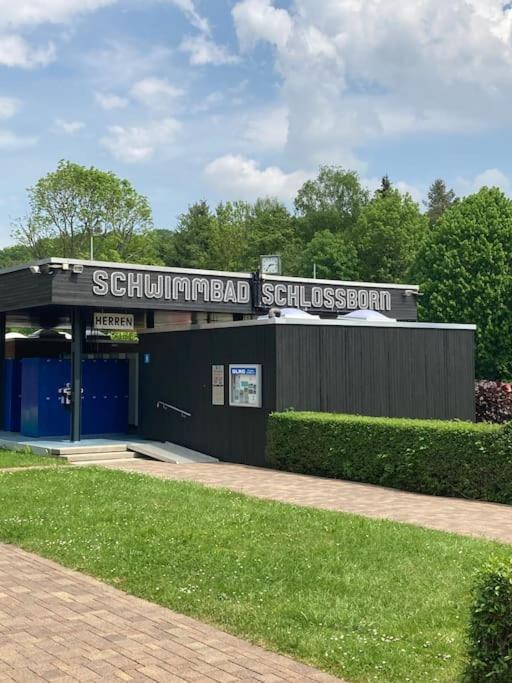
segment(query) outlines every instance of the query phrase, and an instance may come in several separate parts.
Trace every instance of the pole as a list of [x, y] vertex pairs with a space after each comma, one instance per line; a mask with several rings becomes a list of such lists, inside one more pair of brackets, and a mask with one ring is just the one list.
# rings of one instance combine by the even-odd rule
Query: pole
[[91, 232], [90, 237], [90, 260], [93, 261], [94, 259], [94, 236], [93, 232]]
[[71, 408], [71, 442], [81, 441], [81, 413], [82, 403], [81, 399], [82, 391], [82, 354], [83, 332], [83, 322], [81, 308], [74, 307], [72, 310], [72, 357], [71, 364], [72, 368], [71, 387], [71, 395], [72, 399]]
[[317, 268], [316, 263], [313, 263], [313, 278], [316, 279], [317, 275]]
[[6, 323], [6, 314], [2, 312], [0, 315], [0, 427], [2, 430], [5, 426], [4, 419], [5, 385], [5, 345]]

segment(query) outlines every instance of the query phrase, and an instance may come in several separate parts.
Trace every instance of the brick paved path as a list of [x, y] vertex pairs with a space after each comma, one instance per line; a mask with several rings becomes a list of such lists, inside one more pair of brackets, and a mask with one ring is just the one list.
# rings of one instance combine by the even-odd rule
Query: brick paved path
[[442, 530], [494, 539], [512, 544], [512, 506], [410, 493], [371, 485], [326, 479], [228, 463], [209, 464], [176, 465], [140, 459], [118, 465], [114, 463], [104, 466], [152, 475], [167, 479], [195, 481], [209, 486], [222, 487], [241, 492], [257, 497], [301, 505], [354, 513], [375, 518], [383, 518]]
[[0, 681], [161, 681], [167, 683], [186, 681], [255, 681], [271, 683], [284, 681], [307, 682], [340, 682], [336, 678], [282, 656], [268, 652], [209, 626], [124, 593], [93, 579], [11, 546], [0, 544]]

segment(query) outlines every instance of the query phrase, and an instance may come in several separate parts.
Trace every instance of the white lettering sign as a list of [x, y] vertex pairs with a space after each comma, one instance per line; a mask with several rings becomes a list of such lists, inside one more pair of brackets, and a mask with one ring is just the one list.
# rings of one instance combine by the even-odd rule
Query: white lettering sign
[[389, 291], [381, 290], [324, 286], [314, 285], [310, 287], [305, 285], [264, 282], [261, 288], [261, 300], [264, 307], [283, 307], [288, 306], [306, 309], [321, 309], [337, 311], [364, 309], [370, 309], [378, 311], [391, 311], [391, 296]]
[[200, 301], [224, 304], [249, 304], [251, 300], [251, 290], [249, 281], [228, 279], [155, 274], [114, 271], [109, 273], [103, 270], [95, 270], [92, 277], [92, 293], [97, 296], [108, 296], [169, 301], [194, 302]]
[[115, 313], [104, 313], [96, 312], [93, 317], [93, 326], [95, 329], [106, 330], [111, 330], [134, 331], [134, 318], [133, 314]]

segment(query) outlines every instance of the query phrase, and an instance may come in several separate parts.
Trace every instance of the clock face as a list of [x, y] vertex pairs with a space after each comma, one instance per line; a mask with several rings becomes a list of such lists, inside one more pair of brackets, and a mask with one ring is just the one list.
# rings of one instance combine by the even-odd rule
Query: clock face
[[261, 270], [263, 274], [276, 275], [280, 274], [280, 256], [263, 256], [261, 259]]

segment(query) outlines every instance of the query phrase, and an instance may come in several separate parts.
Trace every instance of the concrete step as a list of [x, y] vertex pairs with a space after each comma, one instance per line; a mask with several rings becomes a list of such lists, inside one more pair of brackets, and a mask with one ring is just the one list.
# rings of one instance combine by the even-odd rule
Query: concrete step
[[155, 459], [173, 464], [213, 463], [219, 463], [218, 459], [182, 446], [168, 442], [157, 442], [135, 443], [128, 443], [127, 448], [135, 452]]
[[81, 446], [71, 446], [55, 447], [50, 449], [51, 453], [56, 455], [65, 456], [84, 453], [105, 453], [126, 452], [127, 448], [127, 443], [114, 443], [112, 444], [104, 444]]
[[82, 452], [74, 454], [70, 454], [63, 457], [72, 463], [89, 462], [98, 462], [110, 460], [122, 460], [133, 459], [137, 456], [134, 452], [125, 450], [124, 451], [100, 452]]

